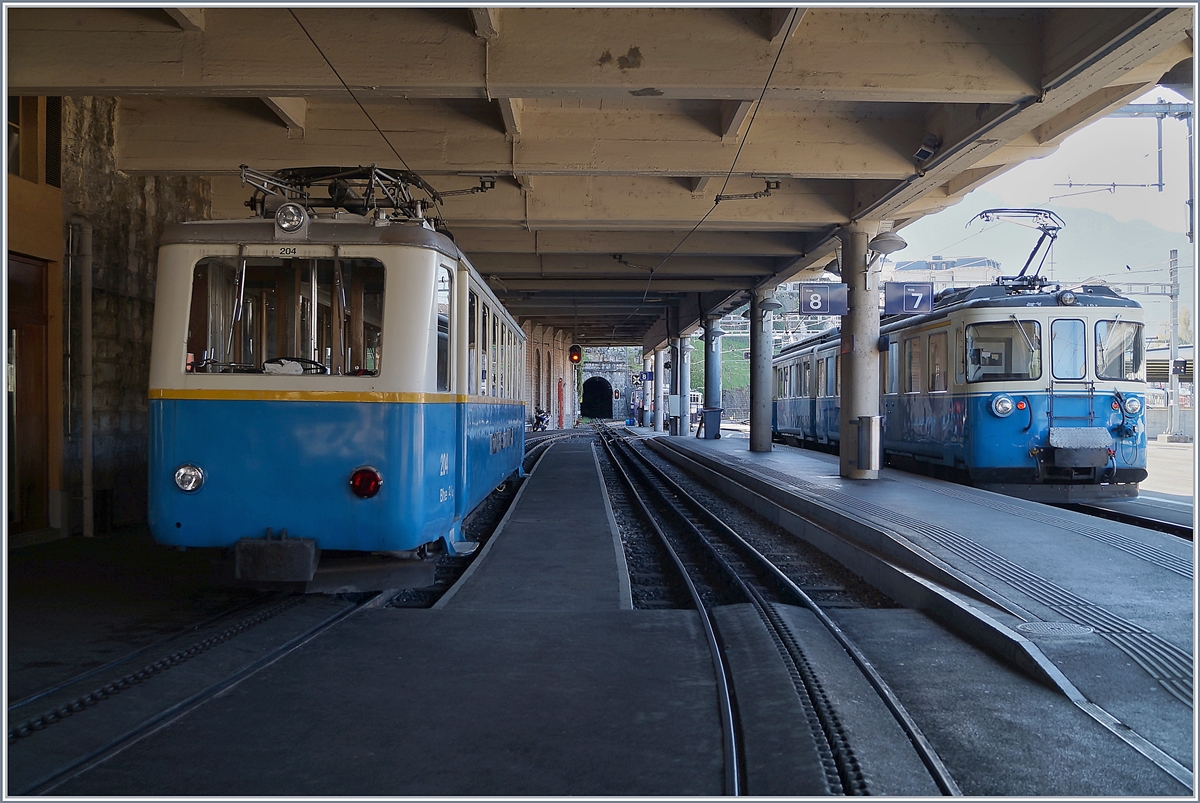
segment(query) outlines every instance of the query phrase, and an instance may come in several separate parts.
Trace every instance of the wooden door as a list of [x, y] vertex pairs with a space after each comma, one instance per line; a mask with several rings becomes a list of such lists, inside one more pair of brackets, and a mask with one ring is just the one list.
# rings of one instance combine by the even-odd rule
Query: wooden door
[[10, 532], [17, 533], [48, 527], [49, 459], [48, 371], [46, 296], [46, 263], [9, 253], [7, 261], [9, 303], [6, 339], [8, 452], [7, 457], [7, 490], [9, 502], [8, 524]]

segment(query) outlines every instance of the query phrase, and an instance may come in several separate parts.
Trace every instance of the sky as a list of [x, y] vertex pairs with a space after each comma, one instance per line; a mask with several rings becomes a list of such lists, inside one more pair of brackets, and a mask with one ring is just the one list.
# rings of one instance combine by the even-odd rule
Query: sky
[[[997, 259], [1006, 273], [1018, 273], [1037, 241], [1040, 232], [1015, 223], [971, 221], [981, 210], [999, 207], [1045, 208], [1058, 213], [1065, 223], [1043, 273], [1065, 284], [1097, 276], [1112, 282], [1167, 282], [1169, 250], [1177, 249], [1182, 289], [1180, 304], [1195, 312], [1194, 246], [1186, 239], [1189, 185], [1187, 127], [1183, 121], [1168, 118], [1163, 121], [1163, 192], [1152, 186], [1104, 188], [1077, 186], [1081, 184], [1153, 185], [1158, 183], [1158, 125], [1153, 118], [1110, 118], [1101, 119], [1069, 137], [1051, 156], [1026, 162], [972, 192], [956, 206], [920, 220], [899, 232], [910, 245], [891, 257], [896, 260], [921, 260], [934, 256], [983, 256]], [[1149, 335], [1170, 315], [1166, 297], [1133, 296], [1146, 308]], [[1132, 102], [1188, 102], [1180, 95], [1160, 87]]]

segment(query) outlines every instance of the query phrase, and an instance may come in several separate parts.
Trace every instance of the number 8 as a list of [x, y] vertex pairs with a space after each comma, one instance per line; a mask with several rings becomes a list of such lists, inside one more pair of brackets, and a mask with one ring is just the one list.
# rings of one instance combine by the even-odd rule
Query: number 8
[[818, 293], [810, 293], [809, 303], [810, 309], [817, 310], [822, 308], [823, 304], [822, 294]]

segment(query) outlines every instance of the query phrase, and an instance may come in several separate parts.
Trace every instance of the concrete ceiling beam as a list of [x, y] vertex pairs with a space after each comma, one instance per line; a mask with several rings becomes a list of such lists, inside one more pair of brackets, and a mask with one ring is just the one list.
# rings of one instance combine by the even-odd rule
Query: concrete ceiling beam
[[548, 230], [535, 232], [515, 230], [456, 226], [456, 240], [470, 253], [501, 252], [551, 254], [611, 254], [642, 255], [675, 253], [680, 256], [741, 256], [794, 257], [804, 253], [807, 238], [803, 232], [788, 230], [748, 232], [744, 231], [673, 230], [661, 231]]
[[474, 24], [476, 36], [489, 41], [498, 38], [500, 28], [499, 24], [500, 8], [471, 8], [470, 10]]
[[181, 30], [189, 32], [200, 32], [204, 30], [205, 13], [203, 8], [164, 8], [163, 10], [174, 20]]
[[[855, 216], [870, 219], [901, 219], [904, 207], [979, 163], [1012, 140], [1075, 108], [1101, 107], [1114, 96], [1105, 89], [1142, 61], [1160, 55], [1188, 37], [1193, 23], [1191, 8], [1139, 8], [1135, 9], [1088, 9], [1104, 20], [1094, 21], [1084, 34], [1069, 39], [1065, 46], [1070, 58], [1057, 51], [1046, 56], [1050, 81], [1039, 93], [1006, 109], [984, 108], [976, 126], [952, 140], [946, 140], [940, 152], [912, 179], [889, 188], [858, 181]], [[1053, 17], [1058, 29], [1069, 27], [1062, 19], [1077, 19], [1076, 9], [1055, 9], [1050, 15], [1071, 12], [1066, 18]]]
[[[363, 99], [394, 97], [519, 98], [550, 97], [626, 98], [659, 97], [747, 101], [757, 99], [779, 46], [765, 39], [760, 9], [664, 8], [504, 8], [505, 36], [489, 40], [477, 38], [475, 26], [460, 24], [461, 8], [296, 8], [294, 18], [287, 8], [206, 8], [202, 35], [183, 42], [168, 17], [159, 22], [136, 9], [90, 8], [10, 8], [9, 90], [21, 94], [345, 97], [344, 80]], [[1039, 41], [1043, 13], [976, 9], [897, 9], [866, 15], [855, 9], [811, 8], [794, 29], [765, 97], [822, 100], [835, 97], [860, 101], [941, 102], [950, 94], [968, 103], [1011, 103], [1035, 90], [1040, 75], [1030, 74], [1030, 42]], [[381, 71], [379, 53], [404, 53]], [[295, 20], [300, 19], [325, 57], [321, 57]]]
[[289, 139], [275, 116], [263, 115], [256, 105], [237, 99], [123, 97], [117, 122], [120, 141], [119, 167], [128, 173], [215, 173], [233, 171], [243, 162], [265, 171], [307, 163], [330, 164], [334, 151], [355, 164], [396, 162], [393, 147], [413, 169], [427, 176], [453, 171], [513, 175], [663, 175], [687, 177], [689, 193], [702, 192], [697, 177], [724, 177], [735, 164], [738, 175], [775, 175], [841, 179], [883, 177], [899, 180], [912, 174], [911, 154], [925, 133], [922, 115], [876, 117], [852, 113], [815, 115], [769, 107], [758, 113], [753, 134], [741, 149], [689, 115], [637, 109], [575, 113], [531, 109], [512, 99], [498, 99], [500, 115], [484, 104], [465, 113], [461, 107], [417, 105], [373, 106], [369, 120], [353, 102], [306, 101], [300, 98], [272, 98], [268, 102], [278, 117], [301, 116], [304, 139]]
[[304, 98], [284, 97], [269, 97], [262, 100], [270, 110], [276, 114], [286, 127], [289, 136], [298, 135], [303, 135], [307, 110], [307, 102]]

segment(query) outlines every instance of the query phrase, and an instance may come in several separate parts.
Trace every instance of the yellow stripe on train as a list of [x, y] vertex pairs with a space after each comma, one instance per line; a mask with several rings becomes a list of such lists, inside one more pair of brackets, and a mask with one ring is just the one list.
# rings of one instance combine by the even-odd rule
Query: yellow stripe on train
[[380, 403], [434, 404], [457, 403], [479, 403], [521, 405], [524, 401], [490, 397], [443, 393], [364, 391], [292, 390], [198, 389], [152, 389], [148, 393], [150, 399], [171, 400], [254, 401], [278, 401]]

